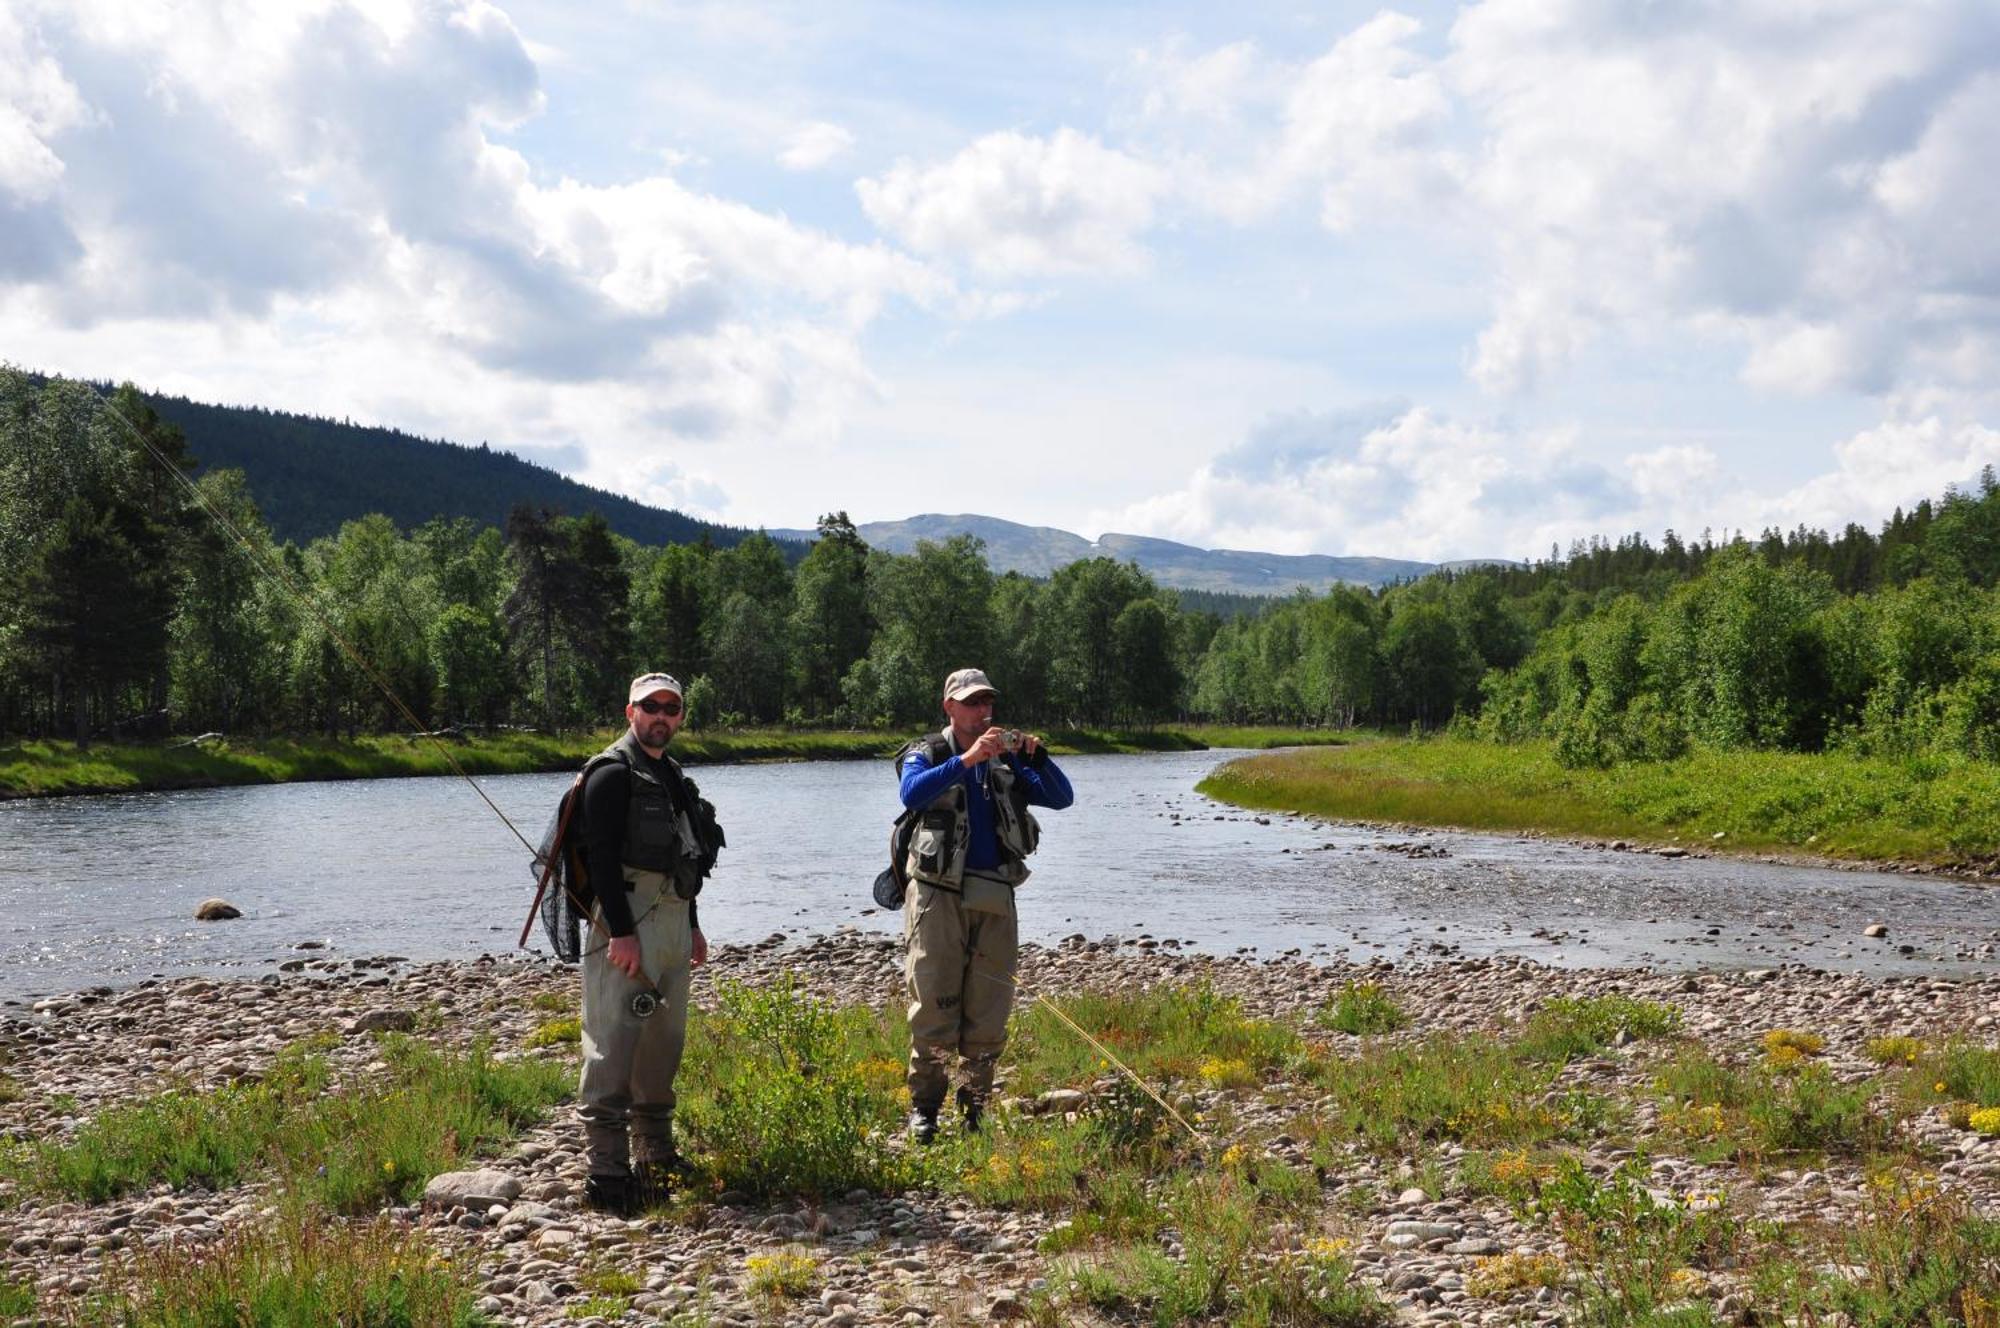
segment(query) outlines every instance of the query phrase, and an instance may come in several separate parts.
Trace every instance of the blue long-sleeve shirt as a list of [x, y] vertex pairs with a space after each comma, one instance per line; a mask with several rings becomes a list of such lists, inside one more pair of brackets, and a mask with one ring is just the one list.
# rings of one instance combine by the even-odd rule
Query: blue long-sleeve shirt
[[[956, 753], [933, 768], [923, 750], [914, 750], [902, 761], [899, 791], [904, 808], [913, 809], [928, 805], [942, 795], [955, 780], [965, 784], [968, 822], [967, 869], [989, 870], [1000, 865], [1000, 853], [991, 800], [987, 792], [986, 763], [968, 767]], [[1075, 798], [1067, 777], [1044, 751], [1039, 760], [1032, 763], [1010, 753], [993, 759], [1006, 761], [1025, 790], [1028, 804], [1058, 810], [1069, 807]]]

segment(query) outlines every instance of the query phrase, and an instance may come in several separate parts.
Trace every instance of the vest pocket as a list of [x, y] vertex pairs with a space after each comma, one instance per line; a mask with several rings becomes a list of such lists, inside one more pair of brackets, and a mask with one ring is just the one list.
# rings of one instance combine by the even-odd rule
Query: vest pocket
[[934, 875], [943, 872], [952, 844], [952, 832], [956, 818], [948, 811], [924, 813], [912, 841], [912, 849], [918, 872]]

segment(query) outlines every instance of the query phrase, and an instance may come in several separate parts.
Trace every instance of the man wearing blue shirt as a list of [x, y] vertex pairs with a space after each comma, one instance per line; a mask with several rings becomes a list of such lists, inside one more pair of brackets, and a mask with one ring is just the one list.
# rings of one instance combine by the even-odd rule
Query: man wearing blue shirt
[[1029, 875], [1024, 859], [1035, 851], [1041, 830], [1027, 807], [1067, 808], [1074, 791], [1037, 736], [992, 725], [997, 692], [981, 669], [959, 669], [945, 679], [943, 707], [949, 723], [942, 732], [908, 745], [898, 762], [902, 804], [918, 816], [904, 865], [911, 886], [905, 904], [906, 978], [909, 989], [911, 1136], [921, 1144], [933, 1141], [954, 1057], [961, 1063], [957, 1096], [967, 1130], [978, 1130], [1003, 1045], [1013, 998], [1018, 936], [1014, 891]]

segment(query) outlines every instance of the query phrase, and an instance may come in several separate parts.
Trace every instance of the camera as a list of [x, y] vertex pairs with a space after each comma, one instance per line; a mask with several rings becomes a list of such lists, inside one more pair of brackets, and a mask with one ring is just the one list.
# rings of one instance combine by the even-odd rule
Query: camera
[[1001, 740], [1004, 750], [1010, 753], [1016, 752], [1020, 749], [1022, 741], [1022, 734], [1018, 731], [1012, 729], [1003, 731]]

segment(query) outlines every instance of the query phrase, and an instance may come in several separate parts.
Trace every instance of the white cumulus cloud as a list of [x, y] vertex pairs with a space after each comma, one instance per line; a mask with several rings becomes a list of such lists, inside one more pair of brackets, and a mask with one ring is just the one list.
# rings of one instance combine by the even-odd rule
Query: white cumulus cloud
[[788, 136], [784, 147], [778, 157], [779, 164], [789, 170], [807, 171], [820, 169], [844, 157], [855, 144], [854, 134], [841, 126], [826, 122], [814, 122], [798, 129]]
[[1004, 131], [982, 137], [945, 162], [924, 166], [903, 159], [882, 176], [857, 182], [857, 193], [870, 220], [920, 253], [964, 259], [982, 273], [998, 276], [1040, 276], [1070, 273], [1129, 273], [1144, 269], [1147, 254], [1139, 237], [1153, 222], [1155, 205], [1169, 183], [1164, 171], [1066, 127], [1045, 138]]

